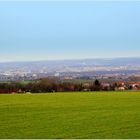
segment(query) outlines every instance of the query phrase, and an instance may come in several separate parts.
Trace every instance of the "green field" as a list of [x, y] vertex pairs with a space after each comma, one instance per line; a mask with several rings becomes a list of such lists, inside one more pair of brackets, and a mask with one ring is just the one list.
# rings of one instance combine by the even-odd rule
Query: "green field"
[[44, 94], [18, 95], [0, 95], [0, 138], [35, 138], [97, 138], [95, 139], [102, 138], [130, 138], [128, 139], [140, 138], [140, 92], [91, 92], [87, 93], [66, 93]]

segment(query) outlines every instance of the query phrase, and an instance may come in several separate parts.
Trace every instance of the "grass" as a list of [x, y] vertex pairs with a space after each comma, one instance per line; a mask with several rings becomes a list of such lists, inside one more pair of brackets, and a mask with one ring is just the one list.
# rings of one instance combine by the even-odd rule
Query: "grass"
[[96, 92], [94, 93], [90, 92], [88, 93], [67, 93], [45, 94], [17, 95], [0, 95], [0, 138], [4, 139], [15, 138], [15, 139], [22, 138], [39, 138], [37, 139], [46, 138], [44, 139], [51, 138], [87, 138], [107, 138], [105, 139], [114, 138], [130, 138], [128, 139], [140, 138], [140, 92]]

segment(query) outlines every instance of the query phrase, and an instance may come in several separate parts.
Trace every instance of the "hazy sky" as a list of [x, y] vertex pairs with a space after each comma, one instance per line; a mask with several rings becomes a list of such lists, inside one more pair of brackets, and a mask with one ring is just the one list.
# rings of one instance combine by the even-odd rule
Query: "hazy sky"
[[18, 2], [10, 0], [12, 2], [0, 2], [0, 61], [8, 61], [41, 60], [60, 59], [89, 58], [102, 58], [119, 57], [123, 57], [140, 56], [140, 2], [126, 2], [128, 1], [122, 2], [123, 1], [113, 2], [109, 1], [103, 2], [97, 2], [93, 1], [87, 2], [86, 1], [78, 2], [73, 1], [69, 2], [60, 1], [54, 2], [36, 2], [30, 1]]

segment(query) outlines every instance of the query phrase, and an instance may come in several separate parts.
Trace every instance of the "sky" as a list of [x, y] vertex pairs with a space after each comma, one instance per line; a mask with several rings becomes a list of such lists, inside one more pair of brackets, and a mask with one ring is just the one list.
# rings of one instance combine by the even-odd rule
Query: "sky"
[[58, 0], [54, 1], [32, 1], [25, 0], [19, 1], [4, 1], [0, 0], [0, 62], [11, 61], [22, 61], [45, 60], [75, 59], [88, 58], [99, 58], [134, 57], [140, 57], [140, 1], [85, 1], [79, 1], [81, 0], [76, 1], [72, 0], [66, 1], [65, 0], [61, 1]]

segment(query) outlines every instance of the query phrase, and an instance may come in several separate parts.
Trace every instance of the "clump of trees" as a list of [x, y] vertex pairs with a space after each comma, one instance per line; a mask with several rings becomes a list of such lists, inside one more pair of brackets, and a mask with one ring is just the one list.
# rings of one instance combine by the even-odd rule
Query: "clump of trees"
[[28, 84], [24, 84], [21, 82], [16, 82], [4, 83], [0, 83], [0, 93], [24, 93], [28, 92], [35, 93], [43, 93], [58, 92], [62, 92], [79, 91], [111, 91], [116, 90], [116, 88], [120, 85], [118, 85], [115, 83], [108, 86], [103, 86], [101, 82], [98, 80], [96, 80], [90, 83], [78, 83], [66, 82], [62, 82], [64, 81], [57, 78], [44, 78], [42, 79], [41, 79], [27, 83]]

